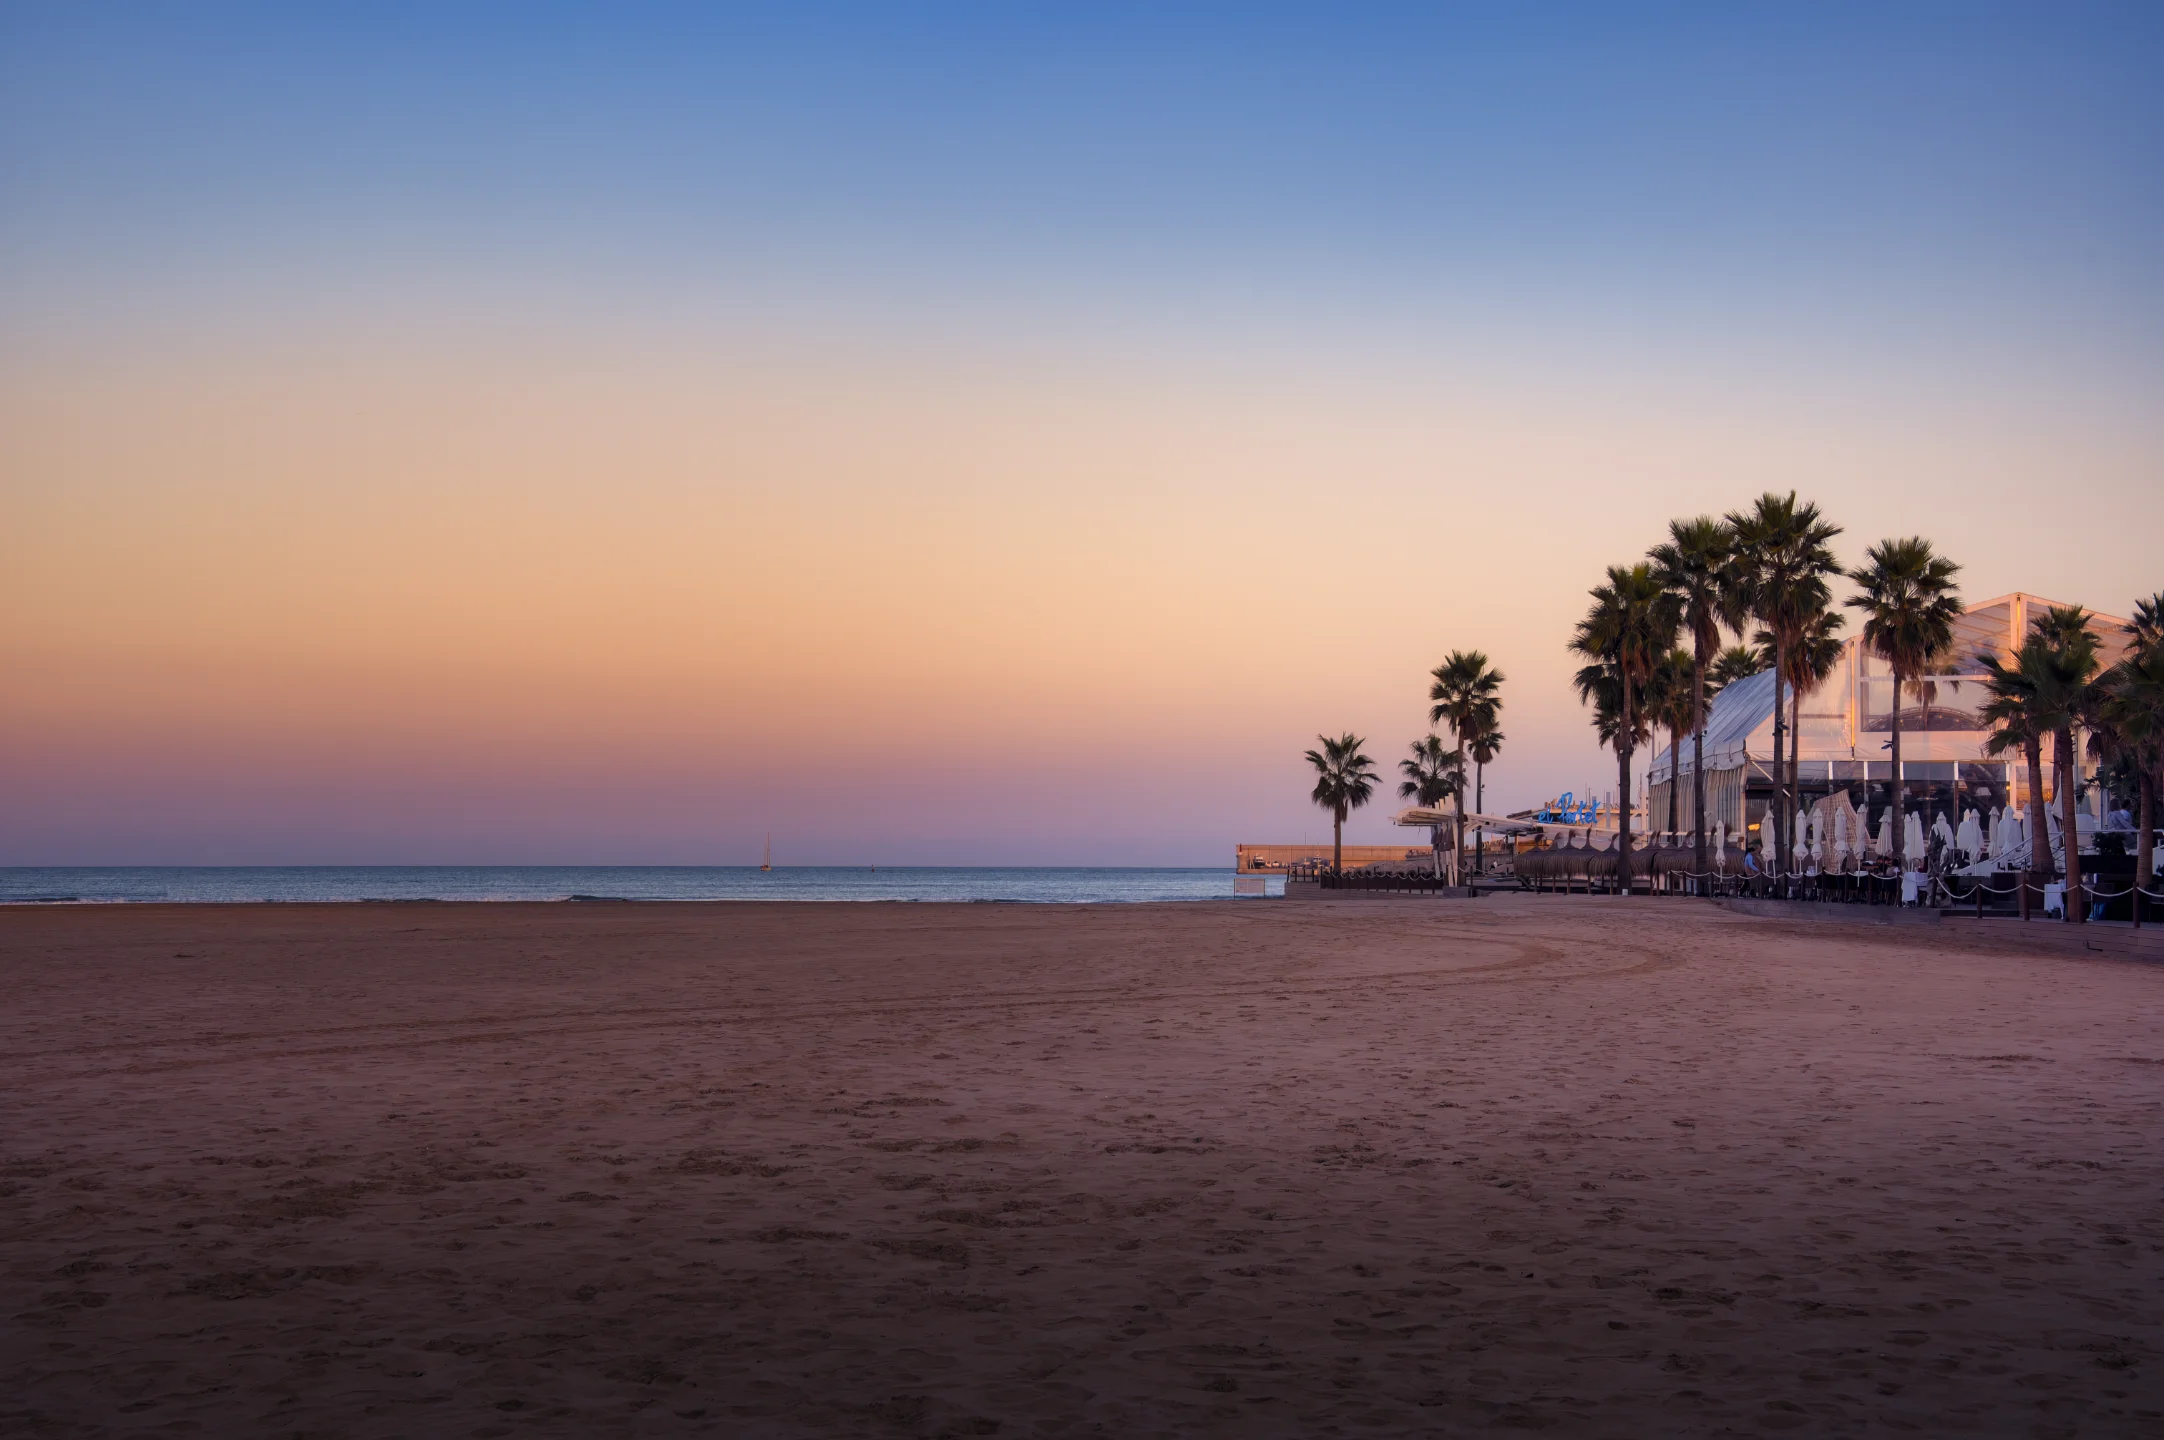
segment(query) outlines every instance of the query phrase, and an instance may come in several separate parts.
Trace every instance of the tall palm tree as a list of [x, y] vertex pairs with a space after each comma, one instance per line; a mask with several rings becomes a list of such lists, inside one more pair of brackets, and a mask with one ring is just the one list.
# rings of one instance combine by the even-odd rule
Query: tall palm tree
[[[1608, 661], [1596, 661], [1583, 666], [1573, 675], [1573, 684], [1582, 702], [1592, 704], [1597, 743], [1614, 751], [1620, 746], [1629, 750], [1652, 743], [1653, 723], [1642, 707], [1635, 710], [1627, 733], [1623, 721], [1623, 688], [1616, 665]], [[1627, 822], [1630, 810], [1625, 805], [1621, 819]], [[1619, 840], [1628, 833], [1627, 826], [1619, 831]], [[1618, 854], [1627, 854], [1627, 847], [1621, 847]]]
[[[1462, 767], [1455, 753], [1437, 735], [1431, 734], [1410, 745], [1408, 757], [1398, 761], [1401, 773], [1406, 777], [1398, 786], [1398, 795], [1424, 808], [1433, 808], [1460, 791], [1463, 783]], [[1431, 850], [1435, 853], [1438, 876], [1440, 872], [1440, 826], [1431, 826]]]
[[[1484, 767], [1495, 760], [1507, 737], [1498, 727], [1499, 703], [1485, 713], [1469, 745], [1469, 753], [1475, 768], [1475, 811], [1484, 815]], [[1476, 832], [1476, 870], [1484, 873], [1484, 829]]]
[[[1432, 671], [1430, 724], [1448, 724], [1453, 735], [1461, 775], [1464, 768], [1467, 746], [1480, 725], [1482, 717], [1500, 707], [1499, 691], [1505, 677], [1491, 667], [1485, 653], [1476, 651], [1453, 651]], [[1455, 799], [1456, 812], [1452, 858], [1452, 883], [1460, 877], [1464, 834], [1462, 785]]]
[[2097, 638], [2091, 628], [2092, 616], [2078, 605], [2051, 607], [2033, 623], [2037, 634], [2049, 645], [2050, 665], [2044, 695], [2053, 732], [2055, 785], [2060, 812], [2066, 891], [2066, 917], [2072, 923], [2084, 923], [2087, 909], [2078, 902], [2082, 892], [2076, 801], [2080, 768], [2074, 728], [2091, 720], [2101, 697], [2095, 682], [2100, 666]]
[[2137, 648], [2148, 648], [2164, 642], [2164, 590], [2150, 597], [2136, 602], [2132, 620], [2122, 628]]
[[[1664, 586], [1680, 601], [1683, 627], [1690, 637], [1693, 668], [1692, 694], [1694, 871], [1703, 874], [1709, 869], [1709, 840], [1705, 815], [1704, 740], [1709, 666], [1714, 665], [1723, 631], [1735, 629], [1741, 617], [1741, 595], [1734, 563], [1734, 532], [1728, 525], [1705, 514], [1691, 519], [1670, 521], [1670, 539], [1652, 549], [1651, 556]], [[1671, 809], [1674, 788], [1672, 767]]]
[[2147, 890], [2155, 881], [2154, 840], [2157, 795], [2164, 778], [2164, 633], [2143, 643], [2139, 624], [2143, 618], [2137, 609], [2136, 623], [2124, 627], [2139, 647], [2105, 677], [2101, 716], [2111, 727], [2119, 752], [2136, 766], [2138, 780], [2138, 824], [2136, 884]]
[[1986, 746], [1994, 754], [2021, 744], [2028, 765], [2033, 868], [2047, 875], [2053, 871], [2042, 797], [2041, 741], [2049, 735], [2054, 745], [2054, 784], [2060, 808], [2067, 920], [2080, 924], [2087, 916], [2078, 901], [2081, 885], [2074, 777], [2076, 770], [2072, 729], [2087, 719], [2100, 699], [2095, 679], [2099, 665], [2096, 640], [2086, 612], [2077, 607], [2053, 607], [2033, 622], [2032, 631], [2010, 664], [1993, 655], [1981, 656], [1991, 697], [1983, 713], [1998, 729]]
[[[1801, 700], [1819, 690], [1840, 662], [1843, 645], [1838, 633], [1846, 621], [1837, 611], [1822, 607], [1807, 618], [1800, 632], [1788, 645], [1781, 677], [1786, 681], [1789, 707], [1785, 726], [1788, 749], [1786, 760], [1776, 754], [1777, 770], [1785, 764], [1795, 805], [1801, 809], [1799, 776]], [[1760, 630], [1754, 638], [1764, 654], [1776, 653], [1779, 648], [1771, 631]], [[1792, 839], [1793, 831], [1786, 826], [1785, 818], [1782, 833]]]
[[1681, 605], [1661, 582], [1649, 561], [1629, 566], [1609, 566], [1605, 583], [1591, 590], [1592, 604], [1577, 629], [1569, 648], [1592, 663], [1581, 669], [1575, 681], [1582, 701], [1596, 701], [1596, 725], [1600, 724], [1597, 704], [1603, 684], [1612, 687], [1615, 714], [1612, 732], [1606, 736], [1618, 759], [1618, 893], [1631, 894], [1630, 839], [1631, 798], [1630, 767], [1633, 752], [1651, 726], [1643, 702], [1648, 679], [1659, 656], [1672, 649], [1681, 618]]
[[[1794, 813], [1795, 775], [1781, 763], [1780, 750], [1784, 727], [1783, 690], [1789, 671], [1788, 650], [1803, 640], [1806, 631], [1831, 601], [1826, 578], [1840, 572], [1828, 542], [1843, 532], [1825, 520], [1815, 503], [1799, 503], [1793, 490], [1786, 497], [1767, 491], [1748, 511], [1731, 512], [1726, 518], [1735, 536], [1734, 567], [1739, 604], [1767, 629], [1773, 643], [1775, 682], [1775, 765], [1778, 815]], [[1785, 870], [1791, 868], [1790, 838], [1785, 824], [1776, 829], [1776, 864]]]
[[2043, 693], [2049, 683], [2050, 661], [2044, 641], [2032, 634], [2009, 661], [1989, 652], [1977, 656], [1986, 673], [1985, 686], [1990, 697], [1980, 713], [1994, 729], [1984, 745], [1987, 753], [1997, 755], [2019, 748], [2025, 763], [2027, 791], [2026, 822], [2030, 844], [2030, 869], [2047, 878], [2053, 871], [2043, 800], [2041, 742], [2051, 728]]
[[[2113, 688], [2114, 702], [2121, 710], [2120, 724], [2133, 724], [2137, 730], [2150, 733], [2157, 748], [2149, 768], [2143, 773], [2148, 788], [2141, 793], [2138, 873], [2145, 888], [2155, 879], [2153, 857], [2156, 801], [2160, 791], [2164, 791], [2164, 713], [2156, 709], [2160, 696], [2156, 687], [2159, 677], [2164, 677], [2164, 590], [2136, 602], [2132, 619], [2123, 630], [2136, 649], [2121, 666]], [[2133, 718], [2125, 713], [2131, 706]]]
[[1762, 672], [1772, 663], [1754, 647], [1738, 644], [1723, 649], [1714, 660], [1708, 671], [1708, 700], [1714, 698], [1731, 684]]
[[1695, 704], [1697, 669], [1692, 652], [1677, 647], [1658, 657], [1649, 677], [1645, 702], [1650, 723], [1669, 731], [1671, 746], [1671, 783], [1665, 830], [1672, 834], [1678, 830], [1680, 795], [1680, 761], [1682, 736], [1692, 728], [1698, 710]]
[[1342, 829], [1349, 812], [1364, 805], [1371, 799], [1377, 779], [1373, 761], [1362, 752], [1365, 740], [1349, 732], [1336, 739], [1318, 734], [1321, 750], [1308, 749], [1304, 756], [1318, 774], [1310, 799], [1331, 812], [1333, 819], [1333, 871], [1342, 871]]
[[[1885, 540], [1867, 550], [1863, 564], [1848, 573], [1859, 589], [1846, 603], [1864, 613], [1862, 637], [1866, 648], [1887, 662], [1895, 680], [1891, 720], [1891, 757], [1897, 792], [1902, 771], [1900, 704], [1904, 689], [1926, 671], [1927, 665], [1953, 645], [1953, 622], [1962, 612], [1954, 581], [1961, 567], [1935, 552], [1929, 542], [1920, 537]], [[1894, 847], [1897, 869], [1906, 870], [1905, 824], [1894, 826]], [[1897, 820], [1905, 810], [1905, 797], [1897, 803]]]

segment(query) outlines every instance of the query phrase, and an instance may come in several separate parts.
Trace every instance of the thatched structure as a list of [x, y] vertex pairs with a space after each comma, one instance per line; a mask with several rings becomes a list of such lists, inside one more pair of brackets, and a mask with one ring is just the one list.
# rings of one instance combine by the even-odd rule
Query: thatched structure
[[[1529, 850], [1516, 856], [1516, 873], [1521, 885], [1538, 890], [1595, 891], [1616, 889], [1617, 857], [1614, 849], [1560, 848]], [[1692, 849], [1681, 847], [1661, 848], [1633, 845], [1632, 872], [1634, 887], [1648, 883], [1678, 889], [1696, 861]], [[1730, 850], [1725, 874], [1742, 874], [1742, 856]]]

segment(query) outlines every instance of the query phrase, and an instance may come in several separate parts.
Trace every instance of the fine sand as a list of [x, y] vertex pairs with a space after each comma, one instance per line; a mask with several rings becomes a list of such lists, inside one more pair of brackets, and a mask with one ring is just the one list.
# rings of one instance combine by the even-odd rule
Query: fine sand
[[1063, 907], [895, 905], [164, 907], [0, 911], [0, 1433], [35, 1435], [1426, 1435], [1518, 1428], [1568, 1435], [2164, 1435], [2164, 965], [2021, 948], [2016, 925], [1887, 931], [1747, 918], [1689, 903], [1530, 896], [1462, 902]]

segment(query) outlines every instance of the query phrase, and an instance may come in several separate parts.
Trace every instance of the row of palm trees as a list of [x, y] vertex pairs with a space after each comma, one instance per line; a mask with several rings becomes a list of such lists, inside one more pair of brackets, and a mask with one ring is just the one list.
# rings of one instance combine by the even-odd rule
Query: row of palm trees
[[[1886, 662], [1895, 682], [1889, 745], [1895, 775], [1902, 773], [1901, 696], [1914, 691], [1929, 709], [1930, 677], [1949, 665], [1961, 603], [1955, 582], [1961, 568], [1921, 537], [1888, 538], [1866, 550], [1862, 565], [1843, 571], [1830, 546], [1843, 531], [1792, 492], [1764, 494], [1748, 509], [1671, 521], [1668, 538], [1633, 565], [1610, 566], [1570, 644], [1585, 663], [1574, 678], [1582, 703], [1592, 704], [1597, 733], [1619, 762], [1619, 888], [1630, 893], [1630, 766], [1635, 750], [1666, 728], [1678, 753], [1686, 733], [1693, 743], [1692, 828], [1697, 871], [1708, 869], [1704, 773], [1705, 715], [1709, 698], [1727, 683], [1769, 669], [1773, 674], [1776, 815], [1796, 811], [1801, 698], [1820, 687], [1840, 661], [1845, 607], [1860, 612], [1863, 645]], [[2040, 618], [2012, 662], [1985, 655], [1993, 753], [2020, 746], [2027, 757], [2036, 868], [2051, 869], [2041, 796], [2040, 739], [2053, 735], [2064, 833], [2075, 835], [2073, 729], [2086, 729], [2099, 753], [2115, 758], [2139, 784], [2142, 812], [2137, 884], [2153, 880], [2152, 832], [2164, 719], [2156, 694], [2164, 664], [2157, 637], [2162, 596], [2141, 603], [2128, 630], [2134, 654], [2102, 675], [2092, 617], [2078, 607], [2055, 607]], [[1777, 868], [1794, 869], [1788, 826], [1774, 830]], [[2078, 845], [2065, 845], [2068, 892], [2079, 893]], [[1905, 826], [1892, 826], [1896, 867], [1907, 868]], [[1832, 583], [1844, 577], [1856, 588], [1838, 607]], [[1676, 787], [1671, 786], [1669, 829], [1677, 830]], [[1751, 643], [1721, 648], [1725, 634]]]
[[[1429, 809], [1449, 800], [1454, 802], [1451, 882], [1461, 879], [1467, 762], [1471, 762], [1476, 812], [1484, 803], [1484, 770], [1498, 756], [1506, 738], [1500, 727], [1502, 674], [1493, 668], [1484, 652], [1453, 651], [1431, 672], [1429, 724], [1446, 727], [1452, 738], [1449, 744], [1436, 732], [1414, 742], [1398, 765], [1403, 777], [1397, 794]], [[1366, 804], [1373, 796], [1377, 780], [1373, 760], [1364, 753], [1365, 739], [1348, 732], [1338, 737], [1318, 736], [1319, 748], [1304, 753], [1317, 775], [1311, 799], [1333, 815], [1333, 869], [1342, 869], [1342, 829], [1350, 811]]]
[[[1635, 752], [1665, 729], [1677, 754], [1687, 734], [1692, 744], [1691, 830], [1698, 873], [1709, 870], [1704, 755], [1707, 706], [1726, 685], [1770, 669], [1773, 678], [1776, 816], [1797, 810], [1801, 701], [1829, 678], [1840, 660], [1847, 609], [1859, 612], [1863, 645], [1887, 664], [1896, 687], [1889, 720], [1892, 773], [1902, 773], [1902, 696], [1914, 692], [1929, 713], [1932, 677], [1952, 664], [1960, 567], [1921, 537], [1889, 538], [1867, 549], [1860, 565], [1843, 570], [1830, 545], [1844, 531], [1792, 492], [1763, 494], [1748, 508], [1671, 521], [1667, 538], [1636, 563], [1609, 567], [1569, 645], [1583, 662], [1573, 682], [1618, 765], [1620, 889], [1630, 893], [1631, 767]], [[2075, 729], [2087, 731], [2093, 753], [2116, 767], [2140, 794], [2138, 885], [2153, 885], [2157, 794], [2164, 786], [2164, 593], [2136, 605], [2127, 660], [2104, 669], [2091, 615], [2077, 607], [2050, 608], [2010, 660], [1984, 654], [1992, 754], [2020, 749], [2026, 761], [2034, 869], [2052, 870], [2041, 783], [2041, 741], [2052, 736], [2063, 834], [2074, 837]], [[1463, 852], [1467, 761], [1474, 765], [1476, 809], [1484, 802], [1484, 768], [1500, 751], [1501, 676], [1480, 651], [1454, 651], [1432, 673], [1430, 723], [1448, 730], [1416, 741], [1400, 765], [1399, 795], [1427, 808], [1454, 800], [1452, 870]], [[1348, 813], [1372, 799], [1378, 779], [1362, 738], [1348, 732], [1305, 753], [1317, 776], [1312, 798], [1333, 816], [1333, 865], [1342, 866], [1342, 831]], [[1775, 864], [1782, 872], [1796, 868], [1789, 826], [1774, 826]], [[2069, 892], [2079, 894], [2078, 844], [2064, 847]], [[1905, 825], [1891, 826], [1896, 868], [1907, 869]], [[1679, 831], [1678, 787], [1671, 784], [1667, 829]], [[1837, 603], [1833, 585], [1844, 578], [1855, 588]]]
[[[1664, 727], [1678, 744], [1685, 732], [1693, 736], [1694, 869], [1709, 869], [1703, 760], [1706, 705], [1720, 684], [1770, 668], [1774, 676], [1776, 814], [1792, 812], [1798, 759], [1796, 734], [1801, 695], [1817, 687], [1838, 661], [1843, 615], [1834, 607], [1831, 581], [1842, 573], [1829, 543], [1841, 533], [1814, 505], [1769, 492], [1747, 510], [1671, 521], [1668, 538], [1632, 565], [1610, 566], [1569, 646], [1585, 663], [1574, 678], [1582, 703], [1592, 704], [1597, 734], [1618, 758], [1619, 886], [1630, 893], [1630, 761]], [[1950, 591], [1954, 569], [1919, 539], [1877, 546], [1853, 577], [1868, 593], [1900, 591], [1899, 604], [1937, 618], [1904, 620], [1949, 629], [1959, 604]], [[1910, 563], [1920, 553], [1928, 584], [1897, 583], [1881, 566]], [[1776, 828], [1777, 864], [1787, 869], [1789, 836]], [[1722, 638], [1731, 633], [1754, 643], [1722, 650]]]
[[[2050, 607], [2032, 623], [2031, 631], [2011, 657], [1981, 656], [1991, 697], [1983, 713], [1995, 729], [1986, 747], [1995, 755], [2019, 750], [2027, 773], [2030, 868], [2047, 875], [2054, 871], [2043, 807], [2041, 748], [2047, 734], [2053, 740], [2055, 797], [2059, 805], [2065, 883], [2069, 897], [2080, 895], [2082, 882], [2075, 807], [2077, 760], [2073, 732], [2086, 730], [2092, 755], [2132, 782], [2138, 794], [2136, 885], [2146, 889], [2154, 883], [2157, 790], [2164, 781], [2164, 591], [2136, 604], [2133, 618], [2122, 628], [2129, 652], [2117, 665], [2103, 667], [2093, 617], [2078, 606]], [[2068, 903], [2067, 918], [2078, 923], [2085, 918], [2078, 903]]]

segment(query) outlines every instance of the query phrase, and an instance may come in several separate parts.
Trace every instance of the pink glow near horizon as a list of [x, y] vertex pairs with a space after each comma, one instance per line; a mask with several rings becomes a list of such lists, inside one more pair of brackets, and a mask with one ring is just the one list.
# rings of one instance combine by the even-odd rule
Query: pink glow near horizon
[[[1317, 730], [1360, 729], [1386, 767], [1424, 729], [1424, 670], [1453, 645], [1485, 648], [1509, 675], [1506, 756], [1490, 776], [1497, 806], [1613, 780], [1568, 689], [1563, 639], [1600, 564], [1643, 550], [1669, 515], [1741, 503], [1756, 487], [1800, 485], [1851, 528], [1843, 544], [1921, 528], [1964, 561], [1971, 594], [2022, 587], [2120, 609], [2141, 580], [2130, 547], [2105, 536], [2057, 547], [1984, 508], [1938, 516], [1947, 483], [2017, 492], [2067, 438], [2047, 425], [1975, 422], [1957, 434], [1825, 424], [1738, 394], [1577, 392], [1569, 408], [1504, 384], [1362, 386], [1326, 374], [1176, 373], [1108, 380], [1100, 373], [862, 364], [809, 373], [681, 356], [615, 369], [535, 353], [443, 351], [277, 364], [228, 353], [128, 371], [48, 366], [5, 391], [6, 467], [46, 482], [23, 498], [8, 556], [4, 861], [746, 860], [770, 828], [803, 860], [1218, 862], [1236, 839], [1313, 839], [1328, 823], [1307, 805], [1298, 754]], [[1387, 841], [1388, 796], [1355, 821], [1356, 838]], [[2082, 463], [2107, 471], [2125, 461], [2102, 436]]]

